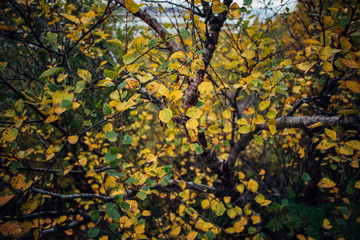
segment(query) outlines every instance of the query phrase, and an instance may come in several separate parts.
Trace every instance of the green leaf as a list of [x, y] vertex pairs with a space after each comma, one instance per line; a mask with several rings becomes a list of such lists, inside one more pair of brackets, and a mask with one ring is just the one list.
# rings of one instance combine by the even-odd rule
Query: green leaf
[[133, 141], [132, 137], [128, 135], [124, 135], [122, 142], [123, 145], [125, 145], [133, 143]]
[[87, 231], [89, 238], [94, 238], [99, 234], [100, 230], [99, 228], [92, 228]]
[[288, 206], [289, 204], [288, 200], [286, 199], [282, 199], [281, 206], [284, 207]]
[[115, 142], [117, 139], [118, 134], [117, 133], [113, 131], [110, 131], [105, 133], [105, 138], [112, 142]]
[[158, 42], [158, 38], [157, 37], [152, 39], [151, 39], [148, 44], [148, 48], [150, 49], [156, 46], [157, 46]]
[[344, 207], [340, 207], [340, 212], [345, 215], [350, 215], [350, 210], [349, 212], [348, 208], [343, 206]]
[[16, 162], [11, 162], [10, 167], [11, 170], [14, 171], [19, 168], [23, 167], [23, 164], [21, 162], [15, 161]]
[[197, 143], [193, 143], [195, 144], [191, 144], [191, 149], [194, 150], [195, 150], [196, 154], [202, 154], [204, 152], [203, 148]]
[[208, 240], [209, 239], [210, 240], [214, 238], [215, 236], [214, 232], [213, 232], [210, 230], [205, 233], [205, 234]]
[[105, 116], [111, 115], [112, 113], [112, 107], [109, 106], [108, 103], [105, 103], [103, 106], [103, 112]]
[[115, 78], [116, 78], [117, 74], [115, 71], [113, 71], [105, 69], [104, 71], [104, 75], [112, 80]]
[[58, 35], [57, 33], [48, 32], [47, 35], [47, 41], [50, 43], [56, 43]]
[[244, 0], [243, 5], [247, 6], [252, 4], [252, 0]]
[[305, 182], [307, 182], [311, 180], [311, 178], [309, 174], [308, 173], [304, 173], [301, 175], [301, 179]]
[[72, 106], [72, 101], [65, 99], [63, 100], [62, 100], [61, 104], [61, 108], [71, 108]]
[[58, 90], [58, 86], [54, 83], [49, 83], [45, 85], [50, 89], [51, 92], [56, 92]]
[[105, 162], [111, 162], [117, 159], [117, 155], [115, 155], [117, 154], [113, 155], [109, 152], [106, 152], [105, 155]]
[[100, 213], [97, 211], [91, 211], [90, 214], [91, 220], [94, 222], [98, 221], [98, 220], [100, 217]]
[[180, 33], [181, 37], [185, 39], [190, 35], [190, 32], [188, 30], [184, 29], [182, 29]]
[[165, 175], [160, 183], [160, 185], [165, 186], [167, 186], [170, 179], [171, 179], [172, 175], [173, 174], [167, 174], [169, 175]]
[[109, 169], [111, 170], [107, 170], [106, 173], [107, 175], [115, 177], [123, 178], [127, 173], [125, 172], [120, 173], [113, 169]]
[[124, 201], [121, 203], [121, 207], [126, 211], [130, 209], [130, 204]]
[[125, 184], [131, 184], [135, 182], [135, 178], [133, 177], [129, 177], [125, 182]]
[[65, 69], [60, 67], [55, 67], [50, 69], [49, 69], [45, 71], [41, 74], [39, 78], [48, 77], [54, 75], [63, 71]]
[[120, 214], [119, 214], [117, 205], [113, 203], [107, 203], [106, 207], [106, 211], [110, 218], [114, 219], [112, 220], [118, 221], [120, 218]]
[[172, 170], [172, 165], [168, 165], [164, 167], [164, 171], [167, 173], [170, 173]]

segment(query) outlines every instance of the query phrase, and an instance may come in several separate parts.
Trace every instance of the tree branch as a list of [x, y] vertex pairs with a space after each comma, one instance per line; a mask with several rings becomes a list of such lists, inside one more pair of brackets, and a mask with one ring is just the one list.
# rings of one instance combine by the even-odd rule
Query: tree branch
[[[161, 38], [170, 50], [173, 53], [179, 51], [185, 51], [175, 40], [169, 41], [168, 37], [168, 33], [165, 29], [162, 24], [161, 24], [153, 17], [142, 9], [138, 9], [140, 10], [135, 13], [133, 13], [133, 15], [139, 18], [149, 25]], [[124, 0], [116, 0], [117, 4], [118, 3], [125, 8], [126, 8]]]

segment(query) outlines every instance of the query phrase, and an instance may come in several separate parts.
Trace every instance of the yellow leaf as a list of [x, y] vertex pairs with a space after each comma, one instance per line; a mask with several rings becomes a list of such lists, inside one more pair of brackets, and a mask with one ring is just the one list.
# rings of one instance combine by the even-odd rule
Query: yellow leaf
[[229, 203], [231, 201], [231, 197], [229, 196], [227, 196], [223, 198], [225, 203]]
[[244, 58], [249, 59], [250, 59], [254, 58], [256, 53], [255, 52], [255, 51], [251, 49], [248, 49], [246, 50], [241, 54]]
[[265, 122], [264, 117], [262, 115], [258, 114], [255, 118], [254, 123], [257, 124], [261, 124]]
[[319, 53], [318, 51], [319, 57], [320, 59], [324, 61], [327, 61], [328, 59], [332, 54], [332, 49], [328, 46], [320, 48]]
[[297, 64], [296, 66], [297, 68], [303, 71], [305, 71], [306, 74], [316, 63], [317, 62], [304, 62], [300, 64]]
[[358, 189], [360, 189], [360, 181], [358, 181], [356, 182], [354, 187]]
[[274, 119], [276, 117], [277, 111], [276, 109], [272, 108], [270, 109], [269, 110], [266, 116], [266, 117], [270, 119]]
[[306, 237], [304, 235], [298, 234], [295, 236], [300, 240], [306, 240]]
[[18, 134], [18, 130], [15, 128], [8, 128], [3, 131], [2, 136], [7, 142], [12, 142], [17, 138]]
[[15, 189], [20, 189], [24, 186], [26, 182], [26, 178], [25, 175], [21, 174], [17, 174], [19, 175], [12, 177], [10, 182], [12, 187]]
[[63, 18], [64, 17], [70, 21], [71, 21], [77, 24], [80, 24], [80, 20], [76, 17], [72, 15], [68, 14], [62, 14]]
[[240, 184], [236, 186], [236, 189], [241, 193], [245, 192], [244, 191], [244, 185], [242, 184]]
[[168, 100], [172, 102], [175, 102], [181, 99], [183, 95], [183, 92], [178, 90], [171, 92], [168, 97]]
[[229, 110], [225, 110], [222, 114], [222, 116], [226, 119], [230, 119], [231, 117], [231, 112]]
[[238, 233], [242, 232], [244, 229], [244, 225], [241, 225], [240, 221], [236, 222], [235, 221], [234, 226], [235, 232]]
[[170, 93], [169, 89], [165, 86], [162, 84], [158, 87], [158, 88], [157, 92], [162, 96], [163, 96], [167, 97]]
[[261, 217], [258, 215], [253, 215], [252, 214], [251, 219], [253, 222], [253, 224], [257, 224], [261, 222]]
[[125, 0], [125, 8], [130, 11], [130, 12], [134, 14], [138, 12], [140, 9], [139, 5], [137, 4], [132, 0]]
[[14, 194], [12, 195], [4, 195], [0, 196], [0, 207], [7, 203], [9, 201], [13, 198]]
[[357, 161], [351, 161], [350, 164], [351, 167], [355, 168], [359, 168], [359, 162]]
[[59, 119], [60, 118], [56, 115], [52, 115], [48, 117], [47, 117], [44, 122], [45, 123], [50, 123], [55, 121]]
[[259, 103], [259, 110], [261, 111], [269, 107], [271, 102], [272, 101], [263, 101]]
[[258, 183], [252, 179], [250, 179], [248, 183], [248, 187], [251, 192], [255, 193], [258, 189]]
[[198, 126], [199, 125], [197, 120], [193, 118], [189, 119], [186, 123], [186, 127], [188, 130], [192, 130], [197, 128]]
[[337, 133], [335, 131], [325, 128], [325, 132], [327, 136], [331, 138], [334, 142], [337, 140]]
[[325, 139], [323, 140], [318, 144], [316, 148], [322, 150], [326, 150], [331, 148], [337, 145], [336, 144], [336, 143], [333, 142], [329, 139]]
[[185, 56], [184, 52], [180, 51], [178, 51], [174, 53], [170, 56], [169, 60], [170, 59], [172, 59], [185, 58]]
[[192, 70], [196, 71], [199, 70], [205, 70], [205, 66], [203, 60], [199, 59], [196, 59], [192, 61], [191, 66]]
[[213, 125], [212, 125], [208, 127], [208, 131], [213, 134], [215, 134], [219, 133], [219, 129], [217, 125], [215, 124]]
[[248, 108], [244, 109], [242, 113], [246, 114], [247, 115], [251, 115], [255, 112], [254, 108], [250, 107], [246, 107]]
[[350, 50], [352, 46], [348, 39], [344, 38], [346, 37], [342, 37], [340, 38], [341, 48], [344, 50]]
[[333, 65], [327, 61], [326, 60], [323, 64], [323, 70], [326, 72], [331, 72], [335, 69], [333, 69]]
[[208, 209], [210, 206], [210, 201], [207, 199], [206, 199], [202, 201], [201, 204], [202, 209]]
[[187, 116], [191, 118], [200, 118], [202, 116], [203, 112], [203, 111], [198, 108], [194, 106], [192, 107], [191, 107], [187, 110], [186, 115]]
[[236, 217], [237, 213], [236, 209], [235, 208], [231, 208], [227, 210], [227, 215], [232, 219], [234, 219]]
[[327, 230], [332, 228], [332, 225], [331, 225], [329, 220], [326, 218], [323, 220], [323, 228], [326, 229], [327, 229]]
[[352, 140], [348, 141], [344, 144], [352, 148], [360, 151], [360, 141], [356, 140]]
[[323, 188], [331, 188], [337, 185], [330, 179], [326, 177], [325, 177], [321, 179], [317, 185], [318, 187]]
[[129, 78], [124, 81], [128, 83], [126, 85], [125, 88], [128, 89], [135, 89], [139, 88], [139, 84], [138, 80], [137, 80], [134, 78]]
[[73, 168], [75, 166], [72, 165], [70, 165], [65, 168], [63, 176], [67, 175]]
[[354, 81], [346, 81], [346, 87], [350, 89], [352, 91], [356, 93], [360, 93], [360, 84], [358, 82]]
[[198, 87], [198, 91], [203, 95], [208, 95], [212, 93], [213, 91], [213, 85], [209, 82], [202, 82]]
[[350, 59], [346, 59], [342, 58], [343, 59], [340, 59], [343, 64], [350, 68], [359, 68], [359, 66], [356, 61]]
[[76, 144], [78, 140], [79, 137], [76, 135], [71, 135], [73, 136], [69, 136], [68, 139], [69, 143], [72, 144]]
[[168, 108], [166, 108], [162, 110], [159, 113], [159, 117], [161, 121], [165, 123], [169, 122], [172, 118], [173, 114], [171, 110]]
[[271, 135], [274, 135], [276, 132], [276, 123], [275, 119], [271, 119], [267, 122], [267, 126]]
[[307, 127], [310, 128], [315, 128], [321, 126], [322, 126], [322, 122], [320, 121], [318, 122], [313, 124]]
[[18, 221], [9, 221], [5, 223], [3, 223], [0, 227], [0, 231], [3, 236], [9, 238], [16, 238], [20, 237], [22, 232], [21, 225]]
[[151, 212], [147, 210], [143, 210], [142, 215], [143, 216], [151, 216]]
[[82, 69], [77, 69], [77, 75], [84, 80], [88, 82], [90, 82], [92, 77], [91, 73], [89, 71]]
[[212, 5], [212, 9], [215, 14], [218, 14], [226, 10], [227, 10], [227, 6], [222, 3], [221, 3], [218, 1], [214, 1]]
[[193, 240], [197, 237], [198, 233], [199, 232], [193, 231], [192, 231], [187, 234], [187, 238], [185, 239], [189, 240]]
[[339, 152], [344, 155], [353, 155], [353, 149], [347, 146], [341, 146]]
[[235, 122], [238, 124], [241, 125], [248, 125], [249, 124], [246, 118], [241, 118]]

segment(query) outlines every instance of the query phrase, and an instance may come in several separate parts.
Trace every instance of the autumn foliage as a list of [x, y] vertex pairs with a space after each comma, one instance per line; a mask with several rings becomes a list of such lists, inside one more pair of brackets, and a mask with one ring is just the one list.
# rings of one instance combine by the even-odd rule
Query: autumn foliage
[[160, 1], [107, 0], [102, 1], [34, 0], [0, 1], [0, 135], [0, 232], [3, 239], [188, 239], [357, 239], [360, 234], [360, 97], [360, 2], [348, 0], [300, 0], [292, 11], [284, 0], [279, 6], [263, 3], [265, 14], [258, 14], [251, 1], [214, 0]]

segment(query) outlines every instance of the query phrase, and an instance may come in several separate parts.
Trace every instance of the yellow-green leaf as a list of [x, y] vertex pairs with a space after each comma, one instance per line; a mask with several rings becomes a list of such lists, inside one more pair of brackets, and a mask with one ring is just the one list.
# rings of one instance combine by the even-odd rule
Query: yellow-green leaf
[[186, 115], [187, 116], [191, 118], [200, 118], [202, 116], [203, 112], [203, 111], [198, 108], [194, 106], [192, 107], [191, 107], [187, 110]]
[[192, 71], [193, 70], [195, 71], [200, 70], [204, 70], [205, 68], [205, 66], [203, 60], [199, 59], [195, 59], [191, 64]]
[[173, 114], [171, 110], [168, 108], [166, 108], [162, 110], [159, 113], [159, 117], [161, 121], [165, 123], [169, 122], [172, 118]]
[[259, 110], [261, 111], [269, 107], [271, 102], [272, 101], [261, 101], [259, 104]]
[[250, 129], [248, 125], [243, 125], [245, 126], [241, 126], [239, 130], [239, 133], [245, 134], [250, 132]]
[[139, 5], [137, 4], [132, 0], [125, 0], [125, 8], [130, 11], [130, 12], [134, 14], [135, 13], [137, 13], [140, 9]]
[[2, 137], [8, 142], [12, 142], [17, 138], [18, 134], [18, 130], [15, 128], [7, 128], [7, 130], [6, 128], [2, 134]]
[[89, 71], [82, 69], [78, 68], [80, 69], [77, 69], [77, 75], [84, 80], [88, 82], [90, 82], [92, 77], [91, 73]]

